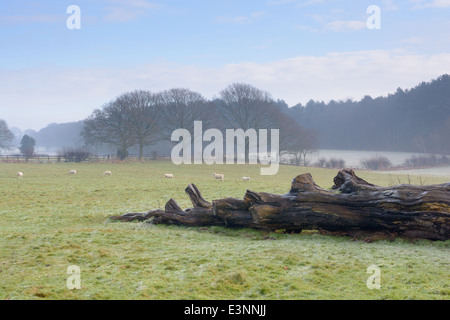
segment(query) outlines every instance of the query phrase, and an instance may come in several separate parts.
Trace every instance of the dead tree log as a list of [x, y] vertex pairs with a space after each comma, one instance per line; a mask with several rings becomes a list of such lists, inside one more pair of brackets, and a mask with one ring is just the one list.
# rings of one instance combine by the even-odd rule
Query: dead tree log
[[400, 185], [389, 187], [381, 187], [371, 184], [355, 175], [354, 170], [346, 169], [340, 171], [334, 179], [333, 190], [325, 190], [316, 185], [310, 174], [301, 174], [292, 181], [290, 192], [282, 195], [255, 192], [248, 190], [242, 200], [231, 198], [215, 200], [211, 203], [205, 200], [195, 185], [191, 184], [185, 190], [189, 196], [194, 207], [183, 211], [173, 199], [169, 200], [164, 209], [152, 210], [145, 213], [131, 213], [110, 218], [125, 221], [150, 219], [153, 224], [173, 224], [189, 226], [221, 226], [233, 228], [252, 228], [264, 230], [285, 230], [295, 232], [306, 230], [318, 230], [327, 233], [356, 236], [384, 235], [388, 237], [405, 237], [419, 239], [445, 240], [450, 238], [450, 183], [424, 186]]

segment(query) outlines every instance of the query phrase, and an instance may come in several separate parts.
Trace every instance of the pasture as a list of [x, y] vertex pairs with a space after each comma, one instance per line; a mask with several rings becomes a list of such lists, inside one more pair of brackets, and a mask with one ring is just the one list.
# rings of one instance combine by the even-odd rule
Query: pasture
[[[329, 189], [338, 170], [282, 166], [276, 176], [260, 176], [258, 166], [242, 165], [189, 165], [176, 166], [168, 161], [148, 161], [142, 162], [69, 164], [65, 163], [45, 164], [0, 163], [0, 299], [291, 299], [450, 299], [450, 241], [441, 242], [421, 241], [411, 242], [401, 239], [368, 243], [344, 237], [325, 236], [309, 230], [297, 235], [261, 232], [254, 230], [234, 230], [213, 227], [201, 228], [188, 228], [135, 222], [125, 223], [108, 221], [109, 216], [163, 207], [170, 198], [175, 198], [182, 208], [192, 207], [183, 189], [190, 183], [195, 183], [207, 200], [229, 197], [243, 198], [246, 189], [281, 194], [289, 190], [291, 180], [300, 173], [310, 172], [319, 186]], [[400, 176], [359, 171], [358, 175], [372, 183], [384, 186], [395, 183], [430, 184], [448, 182], [446, 178], [433, 176]], [[81, 289], [68, 290], [67, 285], [67, 268], [73, 264], [80, 268]], [[366, 270], [372, 264], [381, 268], [381, 288], [370, 290], [365, 283], [371, 274]], [[214, 179], [212, 172], [225, 174], [224, 181]], [[164, 178], [165, 173], [174, 174], [173, 180]], [[77, 169], [77, 175], [68, 175], [70, 169]], [[251, 181], [242, 181], [243, 176], [251, 176]], [[113, 175], [102, 175], [110, 169]], [[23, 177], [16, 176], [19, 171], [23, 172]]]

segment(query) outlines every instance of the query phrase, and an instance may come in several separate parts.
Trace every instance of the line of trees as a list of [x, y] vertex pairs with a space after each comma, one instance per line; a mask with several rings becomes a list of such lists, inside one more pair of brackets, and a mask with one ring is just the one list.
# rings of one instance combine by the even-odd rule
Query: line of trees
[[[160, 142], [171, 144], [171, 135], [174, 130], [182, 128], [189, 130], [192, 134], [195, 121], [202, 121], [203, 131], [211, 128], [220, 129], [224, 134], [226, 129], [242, 129], [246, 131], [250, 129], [278, 129], [280, 134], [280, 155], [293, 154], [297, 164], [306, 164], [306, 156], [315, 149], [318, 141], [316, 133], [312, 130], [305, 130], [291, 117], [281, 110], [279, 101], [275, 101], [269, 93], [244, 83], [233, 83], [219, 93], [219, 97], [212, 100], [208, 100], [198, 93], [184, 88], [175, 88], [156, 93], [143, 90], [137, 90], [124, 93], [92, 112], [90, 116], [83, 121], [81, 136], [87, 146], [114, 148], [119, 158], [124, 159], [128, 156], [129, 148], [137, 147], [139, 154], [139, 159], [143, 157], [145, 148]], [[0, 149], [8, 149], [13, 147], [14, 135], [4, 120], [0, 120]], [[28, 159], [34, 155], [36, 141], [31, 135], [24, 135], [19, 146], [21, 153]], [[246, 143], [246, 159], [249, 160], [248, 149], [250, 144]], [[66, 148], [62, 154], [69, 154]]]
[[362, 150], [418, 152], [450, 155], [450, 75], [445, 74], [429, 82], [423, 82], [410, 89], [405, 89], [398, 88], [395, 93], [373, 98], [367, 95], [359, 101], [352, 100], [323, 102], [311, 100], [304, 105], [300, 104], [289, 108], [286, 104], [283, 108], [284, 112], [291, 116], [303, 127], [320, 131], [320, 149]]
[[[280, 129], [280, 155], [291, 155], [291, 160], [298, 164], [305, 164], [307, 155], [316, 148], [331, 149], [421, 152], [435, 154], [450, 155], [450, 75], [444, 75], [432, 81], [424, 82], [409, 90], [398, 89], [395, 93], [382, 97], [373, 98], [368, 95], [359, 101], [352, 100], [323, 102], [310, 100], [305, 106], [299, 104], [290, 108], [283, 100], [275, 101], [269, 93], [244, 83], [235, 83], [222, 90], [216, 99], [207, 100], [200, 94], [187, 89], [176, 88], [156, 93], [140, 90], [125, 93], [96, 110], [84, 121], [62, 125], [50, 125], [39, 132], [39, 137], [28, 133], [42, 144], [42, 140], [51, 140], [47, 147], [56, 145], [60, 148], [70, 146], [86, 144], [107, 152], [116, 152], [122, 159], [128, 155], [128, 150], [137, 150], [141, 158], [145, 148], [152, 146], [160, 152], [171, 146], [170, 137], [173, 130], [183, 128], [192, 131], [195, 120], [202, 120], [204, 130], [209, 128], [226, 129]], [[6, 150], [19, 142], [4, 120], [0, 120], [0, 150]]]
[[82, 135], [88, 145], [105, 144], [116, 147], [118, 157], [122, 159], [127, 157], [129, 147], [138, 146], [140, 159], [143, 155], [144, 148], [153, 145], [159, 141], [170, 141], [172, 131], [182, 128], [193, 132], [194, 121], [202, 121], [203, 129], [215, 128], [223, 131], [227, 129], [241, 129], [245, 131], [249, 129], [280, 129], [280, 149], [283, 154], [301, 155], [304, 162], [308, 153], [316, 148], [317, 142], [317, 135], [311, 130], [305, 130], [291, 117], [282, 111], [279, 106], [279, 102], [275, 101], [269, 93], [244, 83], [233, 83], [219, 93], [219, 97], [212, 100], [207, 100], [200, 94], [184, 88], [175, 88], [157, 93], [141, 90], [124, 93], [95, 111], [85, 120]]

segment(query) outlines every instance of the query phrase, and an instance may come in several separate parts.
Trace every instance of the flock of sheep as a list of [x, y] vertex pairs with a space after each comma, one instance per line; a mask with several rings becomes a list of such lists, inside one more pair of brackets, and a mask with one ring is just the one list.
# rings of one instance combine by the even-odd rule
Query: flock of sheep
[[[213, 173], [214, 178], [217, 180], [225, 181], [224, 180], [224, 174], [221, 174]], [[73, 169], [68, 172], [69, 175], [75, 175], [77, 174], [77, 170], [76, 170]], [[110, 171], [106, 171], [102, 174], [105, 176], [111, 176], [112, 174], [112, 172]], [[166, 173], [164, 176], [166, 177], [164, 178], [174, 178], [174, 176], [175, 175]], [[24, 176], [23, 172], [18, 171], [17, 175], [19, 178]], [[245, 176], [241, 178], [244, 181], [250, 181], [250, 177], [245, 177]]]
[[[225, 181], [224, 180], [224, 174], [221, 174], [213, 173], [214, 178], [217, 180]], [[174, 178], [174, 176], [175, 175], [166, 173], [164, 176], [166, 177], [164, 178]], [[250, 181], [250, 177], [248, 177], [244, 176], [243, 178], [242, 176], [242, 181]]]
[[[77, 170], [71, 169], [73, 170], [69, 170], [68, 174], [71, 175], [75, 175], [77, 174]], [[112, 172], [110, 171], [106, 171], [102, 174], [106, 176], [111, 176], [112, 174]], [[18, 173], [17, 171], [17, 175], [18, 177], [22, 177], [24, 176], [23, 172], [19, 171]]]
[[[224, 180], [224, 174], [221, 174], [213, 173], [214, 178], [217, 180], [225, 181]], [[250, 181], [250, 177], [244, 177], [246, 176], [242, 177], [242, 180], [245, 181]]]

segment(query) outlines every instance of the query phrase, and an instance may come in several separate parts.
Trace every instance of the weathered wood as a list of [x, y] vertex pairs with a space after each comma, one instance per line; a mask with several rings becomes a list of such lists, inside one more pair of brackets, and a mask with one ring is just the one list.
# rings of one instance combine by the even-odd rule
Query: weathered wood
[[242, 200], [231, 198], [215, 200], [211, 203], [205, 200], [195, 185], [191, 184], [185, 190], [190, 198], [194, 208], [183, 211], [173, 199], [169, 200], [164, 210], [155, 210], [139, 214], [133, 213], [111, 218], [122, 221], [143, 220], [152, 219], [151, 223], [174, 224], [189, 226], [221, 226], [233, 228], [253, 228], [265, 230], [285, 230], [291, 232], [299, 232], [306, 229], [319, 230], [326, 233], [356, 236], [384, 235], [391, 238], [396, 236], [437, 240], [450, 239], [450, 183], [424, 186], [402, 185], [387, 187], [376, 186], [356, 176], [352, 169], [340, 170], [334, 180], [333, 190], [324, 190], [317, 185], [310, 174], [302, 174], [293, 179], [289, 193], [278, 195], [261, 192], [255, 192], [248, 190]]
[[193, 184], [189, 184], [185, 191], [188, 195], [189, 196], [194, 207], [199, 207], [208, 209], [212, 208], [212, 204], [204, 199], [201, 194], [197, 187]]

